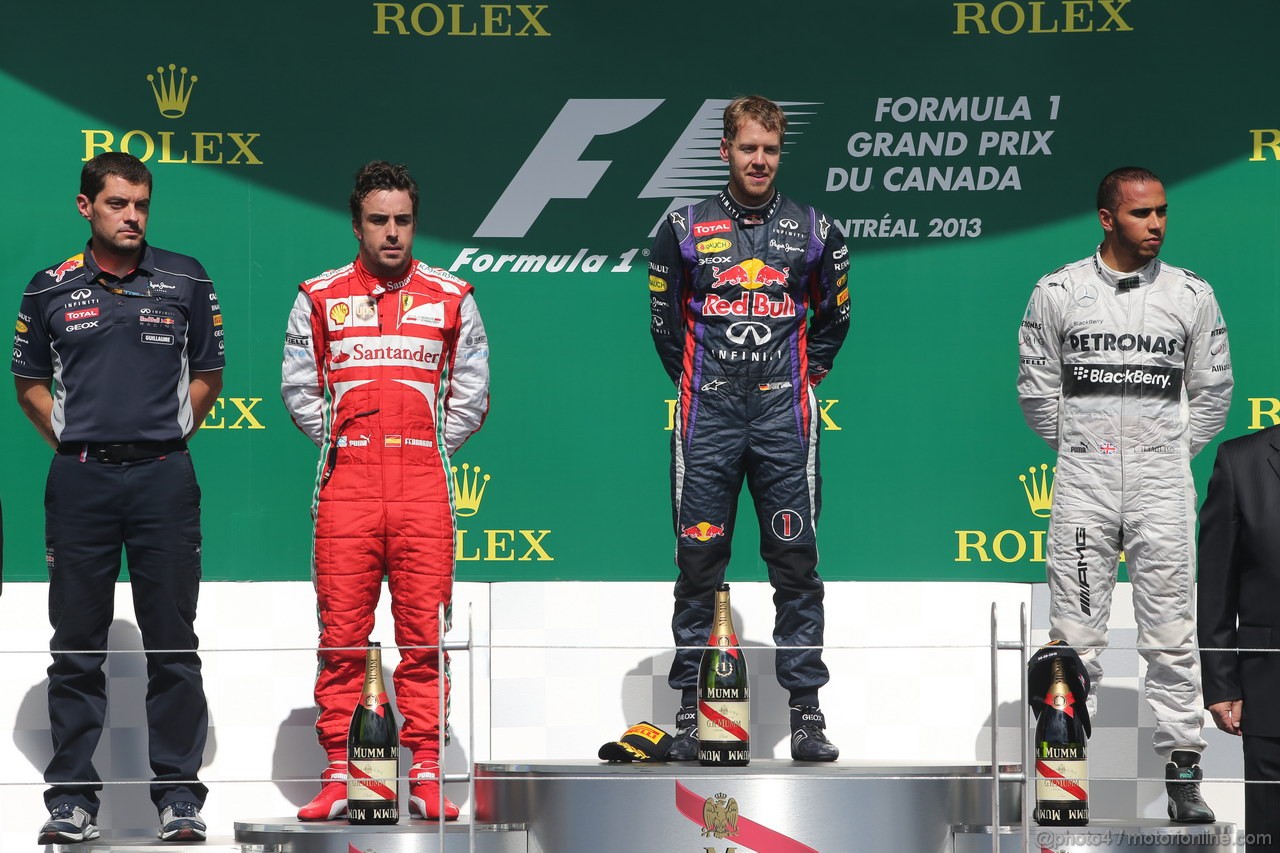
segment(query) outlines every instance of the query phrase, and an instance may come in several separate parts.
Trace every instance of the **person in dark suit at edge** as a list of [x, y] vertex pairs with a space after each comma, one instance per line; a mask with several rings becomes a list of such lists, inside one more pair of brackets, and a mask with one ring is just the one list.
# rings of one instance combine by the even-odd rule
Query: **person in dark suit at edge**
[[1280, 425], [1221, 443], [1200, 514], [1198, 604], [1198, 637], [1201, 648], [1204, 702], [1219, 729], [1243, 739], [1245, 781], [1245, 828], [1248, 853], [1280, 850], [1280, 712], [1280, 590]]

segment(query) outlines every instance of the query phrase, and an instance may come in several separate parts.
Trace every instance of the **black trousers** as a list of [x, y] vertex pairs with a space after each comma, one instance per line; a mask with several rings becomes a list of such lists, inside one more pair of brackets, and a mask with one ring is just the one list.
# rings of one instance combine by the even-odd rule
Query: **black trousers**
[[[1269, 853], [1280, 850], [1280, 738], [1245, 735], [1243, 737], [1244, 766], [1246, 783], [1245, 796], [1245, 832], [1248, 837], [1245, 848], [1248, 853]], [[1264, 782], [1270, 784], [1248, 784], [1254, 782]]]
[[45, 771], [47, 807], [70, 802], [96, 815], [102, 783], [91, 760], [103, 728], [107, 706], [106, 680], [103, 667], [123, 549], [127, 559], [136, 617], [146, 653], [148, 681], [146, 700], [150, 763], [154, 776], [150, 794], [158, 810], [182, 800], [202, 805], [208, 790], [196, 780], [207, 738], [208, 715], [194, 628], [201, 570], [200, 493], [189, 453], [180, 450], [155, 459], [117, 464], [56, 454], [50, 466], [45, 497], [52, 664], [49, 668], [48, 702], [54, 754]]
[[815, 526], [821, 509], [817, 403], [811, 388], [795, 388], [791, 382], [764, 382], [735, 379], [707, 382], [687, 405], [682, 401], [676, 412], [678, 427], [672, 439], [672, 501], [677, 540], [676, 561], [679, 573], [674, 589], [673, 636], [677, 649], [668, 677], [669, 686], [681, 693], [683, 706], [696, 705], [698, 666], [711, 629], [715, 590], [728, 568], [739, 496], [745, 479], [754, 502], [760, 531], [760, 555], [768, 569], [775, 608], [776, 677], [792, 704], [817, 705], [818, 689], [829, 681], [829, 672], [822, 658], [825, 622], [823, 582], [816, 569], [818, 561]]

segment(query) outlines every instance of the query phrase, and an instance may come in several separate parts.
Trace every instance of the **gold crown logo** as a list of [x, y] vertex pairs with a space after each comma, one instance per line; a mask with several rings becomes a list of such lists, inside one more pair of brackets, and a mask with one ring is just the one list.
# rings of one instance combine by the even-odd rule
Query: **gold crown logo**
[[478, 511], [491, 476], [485, 473], [481, 478], [481, 469], [477, 466], [473, 467], [468, 463], [462, 463], [462, 475], [459, 479], [458, 466], [451, 466], [455, 504], [455, 514], [460, 517], [467, 517], [474, 516]]
[[1033, 515], [1039, 518], [1046, 518], [1050, 516], [1053, 492], [1053, 484], [1049, 473], [1056, 474], [1056, 465], [1050, 473], [1048, 464], [1042, 463], [1039, 468], [1039, 476], [1037, 480], [1037, 469], [1033, 466], [1028, 469], [1028, 474], [1019, 475], [1019, 479], [1023, 484], [1030, 509]]
[[[156, 75], [148, 74], [147, 79], [151, 85], [156, 102], [162, 116], [171, 119], [179, 118], [185, 114], [194, 84], [199, 80], [194, 74], [188, 80], [186, 67], [177, 68], [172, 62], [168, 67], [168, 75], [166, 80], [164, 67], [158, 66], [156, 71], [159, 76], [158, 83]], [[180, 78], [175, 71], [181, 72]]]

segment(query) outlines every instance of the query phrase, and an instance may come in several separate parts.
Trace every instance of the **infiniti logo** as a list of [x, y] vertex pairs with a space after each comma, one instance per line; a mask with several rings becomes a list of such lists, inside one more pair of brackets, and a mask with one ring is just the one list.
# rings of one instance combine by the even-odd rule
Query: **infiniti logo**
[[73, 300], [84, 300], [89, 298], [92, 296], [92, 292], [86, 288], [82, 288], [75, 291], [70, 295]]
[[798, 230], [799, 226], [798, 222], [790, 218], [780, 219], [778, 224], [783, 228], [791, 230]]
[[758, 322], [742, 321], [731, 324], [726, 331], [726, 337], [732, 342], [739, 345], [744, 345], [748, 337], [752, 338], [755, 345], [763, 345], [771, 339], [771, 331], [767, 325]]

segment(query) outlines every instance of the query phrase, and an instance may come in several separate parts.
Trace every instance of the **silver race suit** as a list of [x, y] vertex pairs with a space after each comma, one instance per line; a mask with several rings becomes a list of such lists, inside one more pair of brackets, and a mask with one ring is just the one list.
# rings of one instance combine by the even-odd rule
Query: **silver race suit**
[[1028, 424], [1058, 452], [1047, 553], [1047, 572], [1051, 595], [1050, 636], [1079, 650], [1093, 683], [1089, 710], [1096, 711], [1096, 694], [1102, 671], [1097, 656], [1107, 642], [1107, 623], [1120, 553], [1124, 552], [1131, 582], [1140, 651], [1148, 665], [1144, 691], [1156, 718], [1155, 751], [1204, 748], [1198, 665], [1194, 650], [1194, 550], [1196, 495], [1189, 462], [1224, 426], [1233, 385], [1227, 329], [1210, 285], [1192, 272], [1154, 260], [1137, 272], [1123, 275], [1107, 268], [1097, 254], [1049, 273], [1036, 284], [1020, 328], [1019, 401]]

